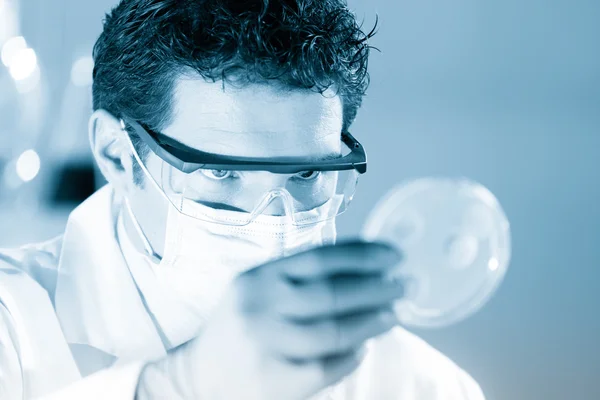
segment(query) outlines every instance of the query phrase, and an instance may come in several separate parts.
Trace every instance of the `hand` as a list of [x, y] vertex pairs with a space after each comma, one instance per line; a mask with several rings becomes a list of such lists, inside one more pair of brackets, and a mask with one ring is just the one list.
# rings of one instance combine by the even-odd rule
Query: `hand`
[[397, 322], [390, 305], [403, 294], [403, 285], [385, 278], [390, 269], [400, 261], [400, 254], [385, 245], [361, 242], [349, 242], [344, 244], [322, 247], [263, 265], [239, 276], [232, 285], [200, 336], [175, 351], [166, 358], [146, 368], [138, 388], [138, 397], [163, 398], [165, 381], [181, 398], [266, 400], [271, 399], [306, 399], [340, 380], [357, 368], [361, 361], [365, 342], [391, 329]]

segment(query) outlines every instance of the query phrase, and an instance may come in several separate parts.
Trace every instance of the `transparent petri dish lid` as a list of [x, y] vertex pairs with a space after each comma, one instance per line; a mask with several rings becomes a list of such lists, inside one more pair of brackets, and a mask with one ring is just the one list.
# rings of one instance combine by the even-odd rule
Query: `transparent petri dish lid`
[[404, 255], [404, 260], [392, 270], [392, 278], [405, 279], [408, 283], [406, 296], [395, 305], [395, 310], [402, 323], [408, 326], [432, 328], [450, 325], [468, 317], [479, 310], [490, 298], [498, 287], [506, 272], [511, 254], [511, 244], [509, 223], [496, 197], [482, 185], [466, 179], [438, 178], [424, 178], [397, 185], [378, 203], [368, 218], [361, 235], [367, 240], [386, 242], [400, 249]]

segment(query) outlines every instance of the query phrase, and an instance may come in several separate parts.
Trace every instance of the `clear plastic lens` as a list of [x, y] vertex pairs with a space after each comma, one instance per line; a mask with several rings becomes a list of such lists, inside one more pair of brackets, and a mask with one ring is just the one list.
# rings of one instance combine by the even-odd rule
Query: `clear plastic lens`
[[[159, 158], [160, 167], [147, 165], [146, 160], [142, 160], [130, 139], [130, 148], [137, 163], [160, 192], [182, 213], [195, 218], [217, 223], [233, 225], [246, 225], [262, 216], [273, 216], [291, 220], [293, 225], [309, 225], [331, 219], [345, 211], [354, 196], [359, 174], [356, 169], [333, 171], [314, 169], [285, 174], [261, 170], [200, 169], [193, 172], [186, 173], [167, 162], [168, 158]], [[351, 149], [347, 146], [342, 146], [341, 157], [349, 156]], [[340, 154], [336, 153], [331, 156], [339, 159]], [[125, 132], [125, 122], [121, 121], [122, 127]], [[333, 165], [325, 163], [329, 168]]]
[[[161, 188], [170, 200], [182, 213], [213, 222], [233, 224], [229, 216], [226, 221], [221, 221], [218, 214], [210, 216], [198, 212], [194, 204], [202, 205], [215, 210], [237, 211], [246, 215], [239, 215], [234, 224], [245, 225], [258, 215], [283, 216], [287, 215], [297, 224], [303, 224], [304, 217], [302, 213], [318, 210], [316, 219], [311, 217], [305, 221], [318, 222], [332, 218], [344, 211], [351, 200], [357, 184], [358, 174], [355, 170], [339, 171], [304, 171], [294, 174], [277, 174], [265, 171], [235, 171], [203, 169], [187, 174], [163, 162], [160, 176], [156, 178]], [[335, 198], [335, 207], [327, 206]]]
[[398, 316], [404, 324], [421, 327], [435, 327], [449, 325], [469, 316], [481, 308], [491, 297], [502, 280], [510, 260], [511, 248], [509, 224], [500, 204], [491, 192], [479, 184], [465, 180], [425, 178], [410, 182], [396, 187], [377, 205], [368, 219], [363, 231], [366, 240], [377, 240], [387, 242], [401, 249], [405, 256], [404, 262], [395, 269], [394, 275], [411, 281], [410, 294], [396, 305]]

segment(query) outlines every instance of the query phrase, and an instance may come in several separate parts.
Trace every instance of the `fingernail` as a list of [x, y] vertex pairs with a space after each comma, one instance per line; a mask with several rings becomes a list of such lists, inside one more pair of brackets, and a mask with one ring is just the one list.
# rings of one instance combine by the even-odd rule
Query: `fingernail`
[[399, 293], [399, 294], [403, 296], [406, 292], [406, 286], [407, 286], [406, 282], [402, 279], [398, 277], [393, 277], [389, 280], [391, 280], [391, 284], [395, 291]]
[[391, 245], [387, 243], [382, 243], [382, 247], [383, 245], [385, 249], [385, 256], [390, 263], [396, 263], [401, 261], [403, 257], [401, 250], [396, 247]]
[[419, 288], [419, 283], [416, 278], [411, 277], [409, 278], [405, 278], [404, 280], [404, 284], [406, 293], [406, 297], [409, 298], [414, 299], [417, 295]]

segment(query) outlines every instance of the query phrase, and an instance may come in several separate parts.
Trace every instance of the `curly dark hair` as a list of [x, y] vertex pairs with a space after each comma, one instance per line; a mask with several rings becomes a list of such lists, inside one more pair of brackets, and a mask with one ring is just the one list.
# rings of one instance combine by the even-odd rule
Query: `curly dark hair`
[[208, 80], [241, 83], [280, 83], [286, 88], [310, 89], [322, 93], [331, 87], [340, 95], [344, 108], [344, 130], [353, 122], [369, 83], [367, 68], [370, 46], [367, 41], [374, 35], [376, 28], [365, 34], [344, 0], [122, 0], [106, 17], [102, 33], [94, 46], [93, 110], [105, 109], [117, 117], [125, 115], [142, 122], [152, 130], [159, 131], [170, 123], [172, 116], [172, 101], [174, 84], [178, 76], [193, 71]]

